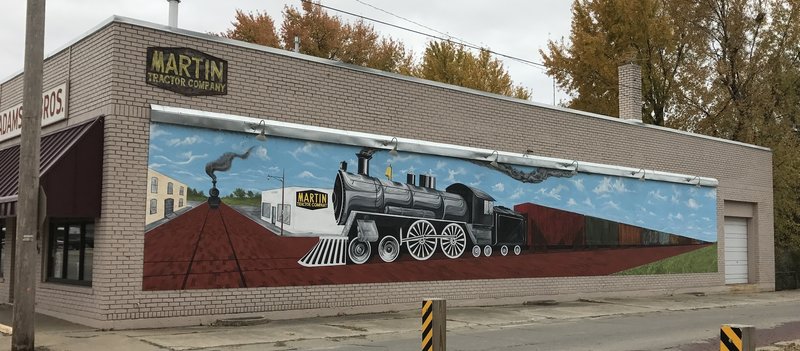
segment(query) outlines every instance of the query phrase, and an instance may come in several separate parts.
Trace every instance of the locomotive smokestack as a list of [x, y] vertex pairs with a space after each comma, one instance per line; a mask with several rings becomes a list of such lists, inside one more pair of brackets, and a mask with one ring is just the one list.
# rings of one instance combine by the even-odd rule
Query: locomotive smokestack
[[362, 149], [356, 156], [358, 157], [358, 174], [369, 176], [369, 162], [372, 157], [375, 150], [366, 149]]
[[407, 173], [407, 184], [414, 185], [415, 185], [416, 178], [414, 173]]
[[346, 161], [341, 161], [340, 166], [340, 168], [341, 170], [346, 172], [347, 171], [347, 167], [348, 165]]
[[422, 174], [420, 175], [419, 176], [419, 187], [429, 187], [429, 180], [430, 176]]

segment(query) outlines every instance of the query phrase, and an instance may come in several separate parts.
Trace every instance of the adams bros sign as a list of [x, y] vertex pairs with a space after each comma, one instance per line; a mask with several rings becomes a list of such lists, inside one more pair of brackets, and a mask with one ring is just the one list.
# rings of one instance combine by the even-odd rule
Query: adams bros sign
[[146, 83], [187, 96], [227, 95], [227, 76], [228, 66], [226, 61], [193, 49], [187, 48], [159, 47], [147, 47], [147, 58]]

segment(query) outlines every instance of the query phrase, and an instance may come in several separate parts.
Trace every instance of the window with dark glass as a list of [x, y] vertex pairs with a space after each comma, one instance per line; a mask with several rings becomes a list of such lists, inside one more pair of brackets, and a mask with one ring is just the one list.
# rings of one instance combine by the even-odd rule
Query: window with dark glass
[[180, 208], [184, 206], [184, 202], [183, 198], [181, 198], [179, 199], [179, 203], [178, 207]]
[[91, 285], [94, 241], [94, 223], [90, 221], [62, 220], [51, 220], [49, 236], [48, 274], [48, 281], [65, 282], [87, 285]]
[[152, 214], [156, 214], [157, 212], [157, 199], [150, 199], [149, 206], [149, 213]]
[[172, 182], [168, 182], [167, 187], [167, 193], [168, 195], [172, 195], [173, 193], [173, 184]]
[[181, 186], [179, 188], [179, 195], [183, 196], [184, 194], [184, 188], [185, 187]]
[[158, 191], [158, 180], [156, 177], [152, 177], [151, 179], [150, 190], [151, 193], [157, 193]]

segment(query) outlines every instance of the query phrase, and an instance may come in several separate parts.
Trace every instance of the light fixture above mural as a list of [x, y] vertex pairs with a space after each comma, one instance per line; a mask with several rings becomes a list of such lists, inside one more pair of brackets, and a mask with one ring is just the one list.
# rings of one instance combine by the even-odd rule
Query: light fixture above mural
[[257, 140], [263, 142], [267, 140], [266, 132], [267, 126], [266, 127], [266, 122], [262, 119], [257, 126], [261, 128], [261, 129], [259, 133], [256, 137]]
[[496, 150], [494, 150], [489, 156], [490, 158], [493, 154], [495, 156], [494, 160], [490, 162], [490, 164], [491, 166], [496, 168], [499, 166], [498, 162], [499, 156], [499, 152]]
[[[689, 184], [693, 184], [697, 187], [700, 187], [700, 184], [701, 180], [699, 176], [693, 176], [695, 177], [687, 178], [686, 177], [686, 182]], [[698, 182], [694, 183], [692, 182], [696, 180]]]
[[578, 171], [579, 164], [577, 160], [575, 160], [569, 165], [574, 165], [574, 167], [571, 171], [572, 176], [573, 175], [576, 175]]
[[384, 144], [385, 146], [389, 146], [387, 145], [394, 143], [392, 148], [389, 152], [389, 155], [395, 157], [399, 155], [397, 148], [398, 148], [398, 140], [396, 137], [392, 137], [392, 138], [389, 142]]
[[643, 174], [639, 178], [640, 181], [645, 181], [646, 174], [646, 170], [643, 168], [641, 168], [637, 171], [635, 171], [631, 172], [631, 176], [635, 176], [635, 175], [640, 173]]

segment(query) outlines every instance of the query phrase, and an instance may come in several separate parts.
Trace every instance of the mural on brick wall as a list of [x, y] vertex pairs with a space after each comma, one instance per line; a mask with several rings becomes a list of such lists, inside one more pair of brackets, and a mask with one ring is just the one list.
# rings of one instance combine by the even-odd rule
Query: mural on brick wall
[[716, 188], [464, 159], [269, 136], [264, 142], [249, 134], [156, 123], [151, 124], [146, 209], [143, 289], [165, 290], [476, 279], [710, 272], [717, 271]]

